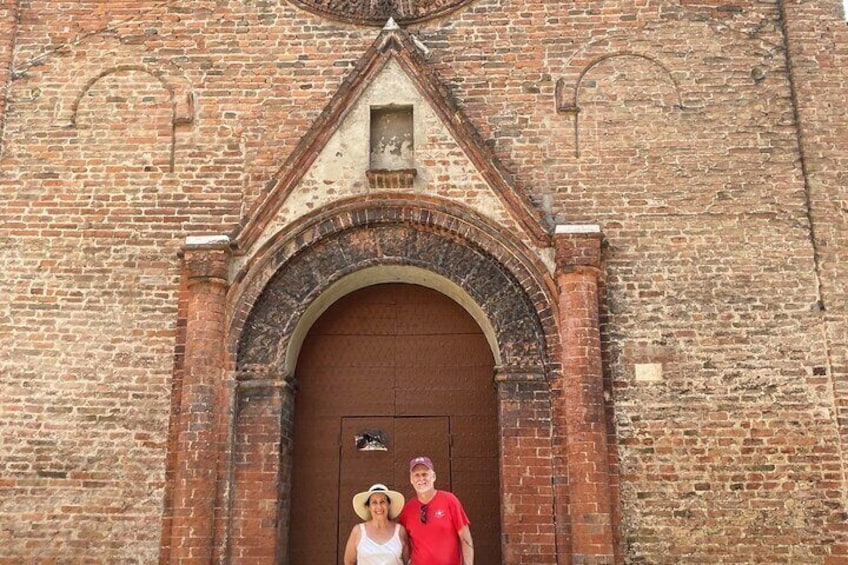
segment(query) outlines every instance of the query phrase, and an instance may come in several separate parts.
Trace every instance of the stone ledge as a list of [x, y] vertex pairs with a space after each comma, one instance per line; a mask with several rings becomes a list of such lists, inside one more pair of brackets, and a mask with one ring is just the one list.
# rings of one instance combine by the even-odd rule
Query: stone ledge
[[371, 188], [412, 188], [414, 180], [417, 174], [417, 169], [384, 170], [368, 170], [366, 174]]

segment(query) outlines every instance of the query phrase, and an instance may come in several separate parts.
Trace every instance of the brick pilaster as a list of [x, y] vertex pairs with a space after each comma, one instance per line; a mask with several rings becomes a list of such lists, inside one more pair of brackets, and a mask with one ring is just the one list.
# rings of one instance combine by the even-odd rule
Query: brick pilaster
[[614, 544], [606, 422], [604, 410], [598, 300], [601, 234], [597, 226], [558, 226], [555, 236], [555, 244], [562, 351], [562, 414], [554, 414], [565, 419], [565, 448], [569, 501], [568, 513], [571, 529], [572, 562], [576, 564], [608, 564], [614, 562]]
[[294, 403], [296, 385], [293, 377], [266, 372], [242, 371], [236, 375], [236, 402], [232, 452], [231, 485], [231, 508], [230, 512], [228, 550], [222, 562], [233, 564], [257, 562], [287, 564], [288, 536], [290, 517], [290, 491], [293, 443], [292, 438]]
[[227, 275], [230, 258], [229, 238], [216, 238], [188, 238], [183, 249], [183, 265], [188, 283], [185, 359], [178, 429], [170, 558], [171, 563], [193, 563], [207, 565], [212, 558], [217, 459], [219, 448], [217, 437], [217, 421], [221, 391], [223, 338], [225, 323], [225, 302], [228, 285]]
[[557, 563], [557, 551], [555, 534], [553, 482], [551, 460], [549, 387], [543, 371], [538, 368], [499, 367], [494, 378], [498, 388], [501, 451], [500, 455], [502, 503], [502, 554], [504, 563], [530, 563], [540, 565]]

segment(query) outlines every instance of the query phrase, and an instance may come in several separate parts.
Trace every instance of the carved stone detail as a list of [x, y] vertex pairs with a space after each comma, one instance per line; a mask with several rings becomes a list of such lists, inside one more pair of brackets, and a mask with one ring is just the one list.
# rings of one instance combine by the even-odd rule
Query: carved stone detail
[[455, 9], [469, 2], [471, 0], [291, 0], [296, 4], [307, 10], [317, 14], [344, 21], [369, 25], [383, 25], [390, 18], [402, 24], [422, 21], [442, 15]]

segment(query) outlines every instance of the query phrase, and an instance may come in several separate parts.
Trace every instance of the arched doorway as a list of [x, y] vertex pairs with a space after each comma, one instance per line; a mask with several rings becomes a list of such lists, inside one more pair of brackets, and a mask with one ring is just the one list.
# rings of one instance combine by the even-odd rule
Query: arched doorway
[[[477, 531], [487, 522], [500, 523], [500, 550], [503, 562], [556, 563], [557, 547], [568, 548], [557, 544], [556, 523], [568, 524], [564, 505], [556, 506], [555, 489], [567, 490], [565, 481], [555, 481], [562, 436], [557, 426], [564, 420], [553, 416], [558, 371], [556, 311], [546, 267], [524, 251], [520, 243], [466, 211], [461, 214], [383, 198], [378, 204], [355, 202], [318, 214], [294, 231], [269, 243], [259, 258], [247, 264], [234, 300], [229, 346], [234, 362], [233, 427], [223, 432], [232, 438], [228, 481], [224, 555], [258, 561], [256, 555], [274, 556], [272, 562], [287, 564], [293, 536], [292, 481], [294, 450], [294, 422], [300, 376], [298, 365], [308, 332], [331, 306], [357, 290], [373, 285], [400, 282], [425, 287], [460, 304], [482, 330], [495, 367], [488, 380], [496, 394], [498, 471], [499, 487], [497, 510], [471, 525], [477, 546], [481, 541]], [[343, 445], [336, 436], [329, 449], [339, 450]], [[322, 476], [339, 471], [321, 469]]]
[[[353, 494], [375, 482], [383, 482], [411, 497], [406, 464], [414, 454], [424, 453], [432, 457], [437, 467], [437, 487], [454, 491], [462, 501], [471, 520], [477, 560], [482, 563], [501, 563], [498, 407], [497, 394], [493, 382], [494, 360], [487, 341], [476, 321], [457, 303], [435, 290], [421, 286], [398, 283], [373, 285], [351, 293], [330, 306], [311, 328], [303, 344], [295, 372], [298, 388], [295, 398], [289, 558], [291, 565], [340, 562], [350, 528], [358, 521], [349, 503]], [[375, 439], [369, 446], [365, 435]]]

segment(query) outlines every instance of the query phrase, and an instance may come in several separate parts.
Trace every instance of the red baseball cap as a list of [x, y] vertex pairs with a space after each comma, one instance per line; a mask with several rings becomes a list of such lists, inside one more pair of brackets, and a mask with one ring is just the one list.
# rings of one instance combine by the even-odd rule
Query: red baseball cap
[[425, 456], [417, 456], [410, 460], [409, 468], [411, 473], [415, 466], [422, 465], [426, 467], [431, 470], [435, 470], [433, 464], [430, 458]]

